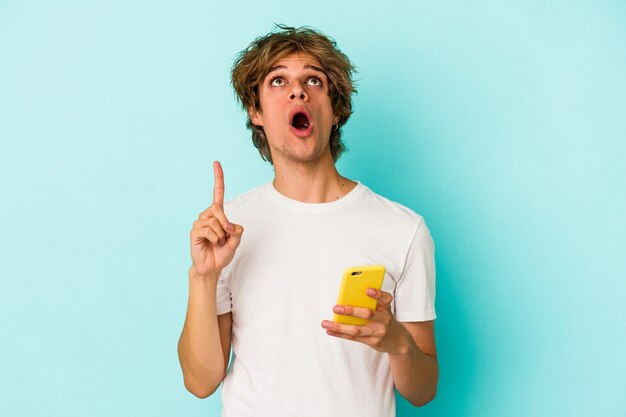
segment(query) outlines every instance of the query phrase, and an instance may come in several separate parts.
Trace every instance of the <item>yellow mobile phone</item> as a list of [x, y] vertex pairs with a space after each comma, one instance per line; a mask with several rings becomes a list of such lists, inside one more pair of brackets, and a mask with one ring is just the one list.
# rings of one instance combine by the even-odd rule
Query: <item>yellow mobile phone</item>
[[[385, 269], [383, 265], [371, 265], [369, 266], [360, 266], [347, 268], [344, 273], [337, 302], [338, 305], [346, 305], [358, 307], [365, 307], [375, 311], [377, 301], [366, 294], [366, 290], [369, 288], [381, 289], [384, 277]], [[369, 320], [335, 313], [333, 321], [346, 324], [359, 325], [365, 325], [369, 323]]]

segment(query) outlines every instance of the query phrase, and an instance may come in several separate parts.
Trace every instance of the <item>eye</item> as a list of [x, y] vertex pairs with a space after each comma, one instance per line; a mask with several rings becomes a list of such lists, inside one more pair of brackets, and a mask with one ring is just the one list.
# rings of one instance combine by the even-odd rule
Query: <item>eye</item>
[[307, 80], [307, 84], [309, 85], [316, 86], [321, 86], [322, 82], [321, 81], [318, 77], [311, 77]]
[[270, 80], [270, 85], [273, 86], [281, 86], [285, 84], [284, 79], [281, 77], [275, 77]]

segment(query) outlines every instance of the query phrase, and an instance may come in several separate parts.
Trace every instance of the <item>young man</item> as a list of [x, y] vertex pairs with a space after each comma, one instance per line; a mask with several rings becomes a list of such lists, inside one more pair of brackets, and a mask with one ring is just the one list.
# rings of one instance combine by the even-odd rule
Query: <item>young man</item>
[[[275, 179], [224, 204], [224, 176], [219, 162], [214, 163], [215, 182], [212, 205], [200, 214], [190, 233], [192, 264], [189, 270], [189, 305], [178, 349], [186, 389], [199, 397], [210, 396], [223, 380], [222, 398], [223, 416], [395, 416], [394, 387], [415, 406], [429, 402], [435, 396], [438, 372], [434, 335], [434, 245], [422, 218], [407, 208], [379, 196], [360, 183], [341, 176], [334, 166], [343, 149], [340, 129], [351, 115], [352, 64], [325, 35], [313, 30], [280, 26], [278, 31], [259, 38], [240, 54], [232, 70], [232, 83], [248, 115], [248, 126], [253, 132], [253, 141], [263, 157], [274, 165]], [[342, 273], [348, 266], [383, 264], [386, 272], [382, 290], [368, 290], [367, 295], [377, 300], [377, 310], [335, 305]], [[341, 324], [327, 320], [335, 313], [369, 319], [367, 326]], [[234, 351], [233, 362], [228, 370], [231, 343]]]

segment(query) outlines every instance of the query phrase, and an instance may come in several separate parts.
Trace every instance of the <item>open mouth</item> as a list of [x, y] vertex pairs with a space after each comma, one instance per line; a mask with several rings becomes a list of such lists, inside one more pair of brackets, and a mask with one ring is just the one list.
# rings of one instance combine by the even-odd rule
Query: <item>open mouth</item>
[[296, 129], [301, 131], [305, 131], [310, 127], [310, 123], [309, 118], [305, 113], [301, 112], [296, 112], [298, 113], [295, 113], [292, 119], [291, 125]]
[[301, 105], [292, 108], [289, 115], [290, 127], [292, 133], [296, 136], [302, 139], [307, 138], [313, 133], [314, 127], [314, 122], [311, 114], [307, 108]]

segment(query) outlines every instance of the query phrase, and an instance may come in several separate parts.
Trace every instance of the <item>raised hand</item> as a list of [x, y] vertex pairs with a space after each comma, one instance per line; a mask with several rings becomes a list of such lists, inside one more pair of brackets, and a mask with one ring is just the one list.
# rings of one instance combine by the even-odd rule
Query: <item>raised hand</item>
[[232, 261], [236, 250], [240, 243], [243, 232], [243, 227], [229, 222], [223, 210], [224, 198], [224, 178], [221, 164], [216, 160], [213, 164], [214, 174], [213, 204], [201, 213], [195, 222], [190, 233], [191, 255], [196, 274], [200, 276], [218, 276], [220, 271]]

